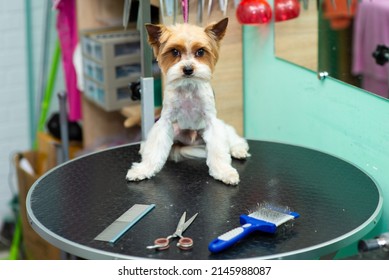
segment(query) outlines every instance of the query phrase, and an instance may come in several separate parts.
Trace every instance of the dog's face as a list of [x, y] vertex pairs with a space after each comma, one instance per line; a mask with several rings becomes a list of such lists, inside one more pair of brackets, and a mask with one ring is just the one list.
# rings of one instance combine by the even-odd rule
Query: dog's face
[[145, 24], [149, 36], [148, 40], [153, 49], [154, 54], [157, 60], [163, 74], [167, 77], [168, 81], [172, 81], [191, 78], [195, 78], [203, 80], [210, 80], [217, 61], [219, 56], [219, 50], [220, 42], [224, 36], [228, 22], [228, 17], [218, 22], [211, 24], [204, 28], [188, 24], [179, 24], [171, 26]]

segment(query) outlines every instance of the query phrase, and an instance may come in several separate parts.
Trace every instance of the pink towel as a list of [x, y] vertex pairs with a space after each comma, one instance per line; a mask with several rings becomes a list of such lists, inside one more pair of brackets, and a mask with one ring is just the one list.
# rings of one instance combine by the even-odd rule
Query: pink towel
[[353, 56], [353, 63], [352, 70], [354, 75], [363, 75], [362, 86], [364, 89], [387, 98], [389, 97], [389, 63], [387, 63], [383, 66], [377, 64], [372, 54], [376, 49], [378, 45], [385, 45], [389, 47], [389, 0], [363, 0], [358, 6], [357, 11], [355, 16], [354, 29]]
[[67, 92], [68, 108], [68, 117], [70, 121], [78, 121], [81, 117], [81, 97], [80, 92], [77, 87], [77, 78], [75, 69], [73, 63], [73, 54], [78, 42], [78, 34], [76, 12], [76, 5], [75, 0], [64, 0], [60, 1], [56, 0], [54, 6], [58, 11], [56, 24], [61, 48], [61, 54]]

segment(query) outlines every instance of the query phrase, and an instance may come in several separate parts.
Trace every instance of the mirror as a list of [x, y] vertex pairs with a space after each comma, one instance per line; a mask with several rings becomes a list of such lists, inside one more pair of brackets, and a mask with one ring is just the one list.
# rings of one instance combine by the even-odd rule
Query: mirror
[[[326, 72], [332, 77], [351, 85], [359, 87], [385, 98], [389, 98], [389, 48], [389, 1], [385, 0], [305, 0], [300, 2], [300, 13], [298, 17], [289, 20], [276, 22], [274, 30], [275, 34], [275, 56], [316, 72]], [[382, 50], [376, 51], [380, 44]], [[277, 0], [275, 0], [275, 10]]]

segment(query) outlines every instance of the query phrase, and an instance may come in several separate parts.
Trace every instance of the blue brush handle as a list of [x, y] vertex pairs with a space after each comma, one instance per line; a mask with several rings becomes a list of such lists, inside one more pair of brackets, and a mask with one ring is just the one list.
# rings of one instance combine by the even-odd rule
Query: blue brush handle
[[[217, 253], [222, 251], [230, 247], [247, 236], [254, 231], [261, 231], [274, 233], [277, 228], [275, 224], [255, 219], [255, 223], [247, 223], [241, 226], [231, 230], [215, 239], [215, 240], [211, 241], [208, 247], [209, 251], [213, 253]], [[252, 220], [249, 216], [247, 220]]]

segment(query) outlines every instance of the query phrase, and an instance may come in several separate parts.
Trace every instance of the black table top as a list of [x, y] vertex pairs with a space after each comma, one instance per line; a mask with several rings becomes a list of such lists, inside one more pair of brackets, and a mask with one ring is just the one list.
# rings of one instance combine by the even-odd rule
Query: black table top
[[[239, 172], [241, 181], [238, 186], [228, 186], [209, 176], [205, 160], [188, 160], [178, 163], [168, 161], [160, 173], [148, 180], [137, 182], [126, 182], [125, 175], [133, 161], [139, 161], [139, 144], [123, 146], [99, 152], [75, 159], [55, 168], [39, 179], [31, 188], [27, 198], [27, 213], [32, 226], [43, 238], [70, 254], [89, 259], [137, 259], [141, 258], [164, 259], [236, 259], [249, 258], [272, 259], [278, 258], [299, 259], [315, 258], [331, 253], [360, 239], [374, 227], [382, 212], [382, 198], [380, 190], [369, 176], [353, 165], [331, 155], [301, 147], [278, 143], [249, 140], [251, 157], [245, 160], [233, 160], [233, 165]], [[291, 227], [281, 226], [274, 235], [256, 232], [229, 249], [217, 254], [208, 252], [208, 243], [221, 234], [240, 225], [238, 216], [256, 208], [257, 203], [265, 202], [289, 207], [301, 215]], [[156, 204], [155, 208], [128, 231], [114, 244], [93, 239], [134, 204]], [[185, 210], [188, 218], [198, 212], [197, 218], [183, 234], [194, 239], [194, 249], [183, 251], [175, 246], [176, 239], [168, 250], [158, 251], [145, 249], [157, 238], [168, 236], [174, 232], [178, 221]]]

